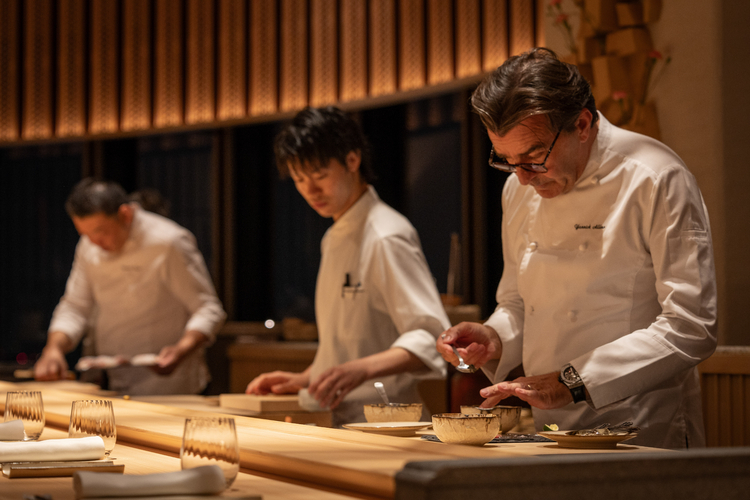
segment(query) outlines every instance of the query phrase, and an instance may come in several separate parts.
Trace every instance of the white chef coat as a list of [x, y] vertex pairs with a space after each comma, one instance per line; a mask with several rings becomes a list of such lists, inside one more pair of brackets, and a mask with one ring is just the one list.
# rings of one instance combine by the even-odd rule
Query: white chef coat
[[642, 428], [638, 437], [630, 442], [668, 448], [704, 446], [700, 390], [696, 364], [711, 355], [716, 347], [717, 302], [712, 244], [707, 212], [694, 177], [675, 153], [659, 141], [615, 127], [599, 114], [599, 131], [584, 171], [571, 191], [550, 199], [541, 198], [531, 186], [521, 186], [516, 176], [510, 176], [503, 190], [503, 216], [502, 231], [504, 271], [497, 293], [498, 307], [486, 323], [497, 331], [504, 347], [501, 361], [485, 367], [495, 382], [504, 380], [511, 369], [522, 362], [527, 376], [558, 371], [569, 362], [581, 376], [592, 401], [553, 410], [533, 409], [536, 428], [555, 423], [562, 429], [586, 428], [604, 422], [615, 424], [629, 419]]
[[[85, 332], [87, 321], [94, 307], [98, 308], [95, 325], [97, 354], [131, 356], [144, 353], [158, 353], [165, 346], [175, 344], [187, 330], [197, 330], [212, 339], [226, 317], [212, 283], [202, 256], [191, 233], [171, 220], [136, 207], [129, 236], [120, 253], [110, 253], [93, 244], [86, 236], [81, 237], [76, 249], [75, 257], [64, 295], [54, 311], [49, 331], [59, 331], [68, 335], [74, 344], [78, 343]], [[107, 370], [111, 389], [126, 394], [164, 394], [197, 393], [203, 390], [210, 379], [203, 351], [201, 347], [192, 353], [169, 375], [159, 375], [145, 367], [130, 367]]]
[[[315, 302], [316, 318], [319, 334], [319, 346], [310, 371], [310, 381], [329, 368], [396, 347], [403, 348], [418, 357], [427, 367], [422, 371], [380, 377], [392, 402], [407, 403], [420, 402], [416, 385], [419, 379], [446, 377], [446, 364], [436, 349], [436, 338], [450, 325], [422, 250], [416, 231], [406, 218], [381, 201], [373, 187], [369, 188], [329, 229], [321, 241], [321, 260], [316, 286]], [[363, 405], [383, 402], [369, 380], [349, 393], [333, 413], [335, 426], [350, 422], [364, 422]], [[301, 403], [314, 410], [318, 406], [306, 391], [300, 391]]]

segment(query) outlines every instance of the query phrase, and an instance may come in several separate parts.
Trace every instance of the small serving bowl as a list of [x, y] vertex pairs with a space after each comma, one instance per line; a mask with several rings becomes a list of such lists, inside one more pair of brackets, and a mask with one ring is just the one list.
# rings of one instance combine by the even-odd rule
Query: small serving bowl
[[475, 414], [444, 413], [432, 415], [433, 428], [437, 436], [443, 443], [472, 445], [477, 446], [481, 446], [490, 441], [500, 432], [500, 418], [492, 414]]
[[420, 421], [422, 414], [422, 403], [408, 404], [401, 404], [395, 403], [388, 405], [382, 403], [374, 404], [364, 405], [364, 414], [367, 422], [413, 422]]
[[505, 433], [509, 431], [518, 424], [521, 412], [521, 407], [515, 406], [496, 406], [488, 408], [484, 408], [477, 406], [462, 406], [460, 407], [462, 414], [490, 414], [497, 415], [501, 421], [501, 433]]

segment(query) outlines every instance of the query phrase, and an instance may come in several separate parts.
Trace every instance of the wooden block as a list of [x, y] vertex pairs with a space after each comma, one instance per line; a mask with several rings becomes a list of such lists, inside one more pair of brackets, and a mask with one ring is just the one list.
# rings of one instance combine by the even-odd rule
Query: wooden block
[[221, 394], [219, 400], [219, 407], [244, 409], [254, 411], [261, 413], [268, 412], [298, 412], [302, 410], [298, 402], [298, 397], [296, 394], [288, 395], [273, 395], [229, 394]]
[[659, 20], [662, 8], [662, 0], [643, 0], [643, 19], [645, 23], [653, 23]]
[[[645, 104], [635, 104], [630, 122], [624, 125], [623, 128], [660, 140], [660, 131], [656, 109], [653, 102], [649, 102]], [[727, 400], [725, 397], [723, 400]]]
[[589, 83], [591, 85], [594, 81], [594, 77], [593, 73], [592, 64], [588, 63], [584, 64], [578, 64], [577, 66], [580, 73]]
[[633, 92], [632, 99], [637, 102], [642, 102], [646, 99], [647, 88], [649, 83], [648, 78], [648, 69], [651, 62], [647, 52], [638, 52], [625, 58], [627, 70], [630, 78], [631, 86]]
[[621, 2], [616, 4], [616, 9], [618, 25], [621, 27], [629, 27], [643, 24], [643, 5], [639, 2], [625, 3]]
[[615, 0], [585, 0], [584, 7], [586, 11], [586, 15], [590, 22], [593, 29], [600, 33], [617, 29], [617, 23], [616, 4]]
[[625, 56], [644, 51], [649, 52], [653, 47], [652, 40], [649, 31], [644, 28], [627, 28], [607, 34], [606, 39], [606, 53], [622, 56]]
[[630, 80], [627, 71], [627, 67], [623, 58], [608, 56], [601, 56], [593, 59], [592, 63], [592, 67], [595, 86], [594, 89], [594, 96], [597, 102], [602, 102], [611, 98], [614, 92], [619, 91], [625, 92], [631, 95]]
[[603, 37], [591, 37], [591, 38], [578, 39], [577, 45], [578, 51], [576, 55], [576, 64], [583, 64], [590, 63], [593, 58], [604, 55], [604, 49], [605, 43]]

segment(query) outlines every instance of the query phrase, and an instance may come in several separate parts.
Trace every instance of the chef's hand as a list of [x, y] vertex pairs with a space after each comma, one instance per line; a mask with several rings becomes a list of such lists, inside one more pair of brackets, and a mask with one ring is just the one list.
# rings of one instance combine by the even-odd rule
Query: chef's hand
[[532, 406], [542, 409], [555, 409], [565, 406], [573, 401], [572, 396], [569, 389], [558, 380], [559, 372], [553, 372], [548, 374], [529, 377], [521, 377], [512, 381], [503, 382], [481, 389], [480, 396], [487, 398], [480, 406], [485, 407], [493, 407], [501, 400], [511, 396], [515, 396], [527, 402]]
[[271, 393], [278, 394], [296, 394], [301, 389], [308, 386], [309, 382], [309, 376], [307, 372], [299, 373], [280, 371], [265, 373], [258, 376], [249, 383], [244, 393], [249, 394], [263, 395]]
[[331, 368], [325, 371], [312, 382], [308, 388], [309, 393], [317, 400], [321, 408], [328, 408], [333, 409], [337, 407], [348, 393], [360, 385], [369, 378], [369, 372], [366, 359], [362, 358], [357, 360], [350, 361]]
[[452, 349], [452, 345], [456, 346], [465, 363], [474, 365], [478, 369], [492, 359], [500, 359], [502, 352], [502, 344], [496, 331], [492, 328], [479, 323], [463, 322], [452, 327], [441, 334], [437, 341], [436, 348], [445, 360], [456, 366], [460, 364]]
[[73, 349], [74, 345], [66, 334], [56, 331], [48, 333], [48, 339], [40, 357], [37, 361], [34, 367], [34, 375], [35, 379], [44, 381], [61, 379], [66, 377], [68, 366], [65, 356], [65, 353]]
[[151, 367], [153, 371], [162, 375], [167, 375], [173, 372], [182, 360], [186, 358], [191, 353], [205, 343], [209, 338], [201, 332], [189, 330], [184, 333], [184, 334], [176, 344], [163, 347], [157, 357], [155, 366]]

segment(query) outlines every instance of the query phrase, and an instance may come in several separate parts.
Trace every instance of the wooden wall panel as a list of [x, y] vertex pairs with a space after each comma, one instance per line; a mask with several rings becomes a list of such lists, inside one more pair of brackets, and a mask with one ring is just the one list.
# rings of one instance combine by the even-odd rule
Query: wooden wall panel
[[369, 95], [374, 96], [387, 95], [397, 91], [397, 25], [395, 0], [376, 0], [369, 3]]
[[528, 0], [510, 0], [510, 55], [517, 55], [527, 51], [535, 46], [536, 36], [535, 2]]
[[20, 134], [19, 93], [19, 85], [20, 15], [19, 0], [4, 0], [0, 5], [0, 68], [3, 68], [0, 72], [0, 141], [10, 141], [17, 140]]
[[60, 137], [78, 136], [86, 133], [86, 46], [85, 34], [86, 4], [78, 0], [58, 0], [57, 47], [57, 64], [56, 135]]
[[425, 86], [426, 80], [425, 37], [424, 0], [399, 0], [399, 52], [399, 65], [398, 72], [399, 90], [410, 90]]
[[189, 124], [213, 122], [215, 116], [215, 81], [214, 2], [202, 0], [188, 0], [187, 5], [186, 20], [187, 32], [185, 114], [185, 121]]
[[281, 0], [281, 33], [280, 50], [281, 54], [279, 99], [281, 111], [291, 111], [305, 107], [308, 102], [308, 43], [307, 0]]
[[544, 37], [539, 32], [542, 0], [30, 0], [1, 0], [0, 9], [0, 142], [116, 133], [237, 120], [341, 102], [363, 100], [474, 76], [496, 68], [512, 53], [524, 52]]
[[346, 102], [354, 100], [363, 99], [367, 96], [367, 2], [360, 0], [340, 0], [339, 36], [340, 58], [340, 77], [339, 100]]
[[254, 116], [275, 113], [278, 108], [278, 27], [277, 0], [250, 0], [250, 50], [249, 73], [249, 115]]
[[508, 5], [507, 0], [484, 0], [483, 4], [482, 19], [483, 47], [483, 61], [482, 63], [484, 71], [491, 71], [497, 68], [508, 58], [509, 52]]
[[455, 45], [456, 61], [456, 78], [462, 78], [467, 77], [481, 73], [482, 69], [481, 50], [481, 31], [480, 0], [458, 0], [455, 5], [456, 33]]
[[119, 34], [118, 30], [119, 8], [119, 2], [115, 0], [90, 0], [90, 38], [89, 42], [90, 52], [89, 114], [89, 132], [93, 134], [106, 133], [112, 133], [118, 131], [119, 119]]
[[184, 93], [183, 86], [183, 17], [182, 0], [155, 0], [155, 31], [154, 70], [155, 75], [154, 84], [154, 107], [153, 118], [154, 126], [158, 128], [178, 126], [183, 124], [184, 110], [183, 97]]
[[310, 0], [310, 105], [317, 107], [329, 104], [334, 104], [338, 98], [338, 48], [337, 0]]
[[453, 0], [428, 0], [427, 6], [427, 83], [432, 85], [451, 81], [454, 77], [454, 25]]
[[24, 139], [39, 139], [51, 137], [53, 132], [52, 83], [52, 58], [53, 51], [52, 36], [53, 30], [52, 13], [46, 0], [26, 0], [24, 4], [25, 12], [23, 53], [24, 51], [23, 86], [23, 105], [21, 134]]
[[151, 67], [151, 15], [150, 0], [126, 0], [122, 6], [122, 28], [123, 32], [122, 63], [121, 123], [120, 128], [124, 131], [147, 129], [151, 127], [151, 82], [152, 78]]
[[244, 117], [247, 111], [247, 46], [247, 5], [245, 0], [221, 0], [218, 4], [218, 61], [217, 102], [217, 118], [221, 120], [236, 119]]

